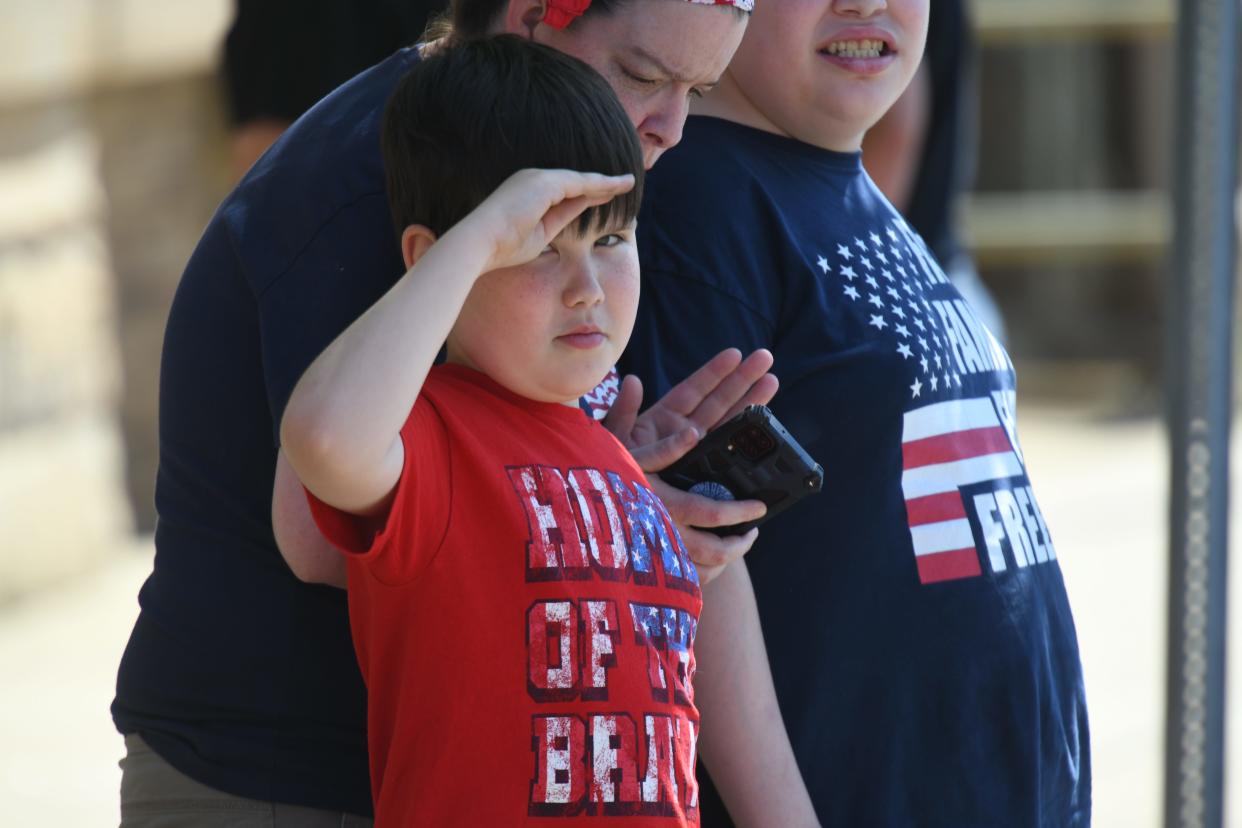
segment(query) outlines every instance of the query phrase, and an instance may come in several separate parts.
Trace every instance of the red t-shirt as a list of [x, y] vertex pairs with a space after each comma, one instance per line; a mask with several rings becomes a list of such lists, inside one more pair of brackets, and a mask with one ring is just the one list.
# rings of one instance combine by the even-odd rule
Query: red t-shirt
[[698, 792], [694, 771], [699, 718], [693, 703], [693, 644], [701, 603], [698, 577], [669, 516], [624, 447], [579, 409], [523, 399], [469, 368], [449, 364], [433, 369], [404, 428], [405, 465], [385, 526], [373, 537], [352, 517], [311, 499], [316, 520], [327, 537], [348, 552], [350, 614], [354, 643], [368, 689], [370, 762], [378, 825], [501, 826], [533, 824], [642, 825], [677, 826], [698, 823]]

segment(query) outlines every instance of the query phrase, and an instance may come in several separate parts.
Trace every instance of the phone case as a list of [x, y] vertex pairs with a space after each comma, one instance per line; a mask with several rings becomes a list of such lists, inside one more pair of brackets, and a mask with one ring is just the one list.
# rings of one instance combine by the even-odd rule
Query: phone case
[[759, 499], [768, 505], [768, 512], [758, 520], [735, 525], [707, 529], [719, 535], [742, 534], [787, 509], [806, 496], [821, 491], [824, 471], [805, 451], [780, 423], [766, 406], [753, 405], [710, 432], [686, 456], [658, 474], [670, 485], [719, 500]]

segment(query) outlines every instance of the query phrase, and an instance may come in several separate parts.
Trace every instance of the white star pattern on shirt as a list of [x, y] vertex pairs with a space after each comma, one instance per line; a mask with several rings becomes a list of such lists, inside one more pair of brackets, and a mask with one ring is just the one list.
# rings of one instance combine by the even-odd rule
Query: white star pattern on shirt
[[[925, 389], [938, 395], [951, 392], [954, 386], [962, 387], [963, 377], [954, 371], [947, 324], [940, 316], [943, 278], [934, 264], [929, 264], [924, 250], [918, 248], [917, 238], [910, 236], [900, 219], [894, 219], [890, 226], [850, 238], [844, 242], [834, 241], [836, 256], [815, 253], [815, 266], [825, 275], [838, 273], [843, 293], [852, 303], [864, 298], [869, 311], [852, 314], [859, 323], [866, 319], [867, 336], [882, 342], [886, 336], [904, 362], [911, 362], [909, 370], [914, 381], [909, 387], [913, 398], [921, 397]], [[854, 284], [858, 280], [870, 289], [864, 295]], [[917, 327], [917, 337], [906, 325]], [[886, 317], [886, 311], [893, 314], [892, 324]], [[886, 244], [881, 235], [887, 235], [892, 244]], [[935, 306], [929, 299], [937, 296]]]

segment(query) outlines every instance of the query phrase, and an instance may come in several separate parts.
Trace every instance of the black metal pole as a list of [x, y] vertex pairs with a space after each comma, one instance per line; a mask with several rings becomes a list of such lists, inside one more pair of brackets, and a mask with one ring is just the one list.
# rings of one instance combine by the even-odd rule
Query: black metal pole
[[1238, 107], [1237, 100], [1238, 0], [1179, 0], [1174, 172], [1175, 221], [1170, 280], [1168, 386], [1171, 390], [1168, 417], [1171, 453], [1170, 568], [1165, 797], [1165, 826], [1220, 828], [1224, 817], [1225, 666], [1228, 480], [1234, 276], [1237, 264], [1235, 198], [1237, 185]]

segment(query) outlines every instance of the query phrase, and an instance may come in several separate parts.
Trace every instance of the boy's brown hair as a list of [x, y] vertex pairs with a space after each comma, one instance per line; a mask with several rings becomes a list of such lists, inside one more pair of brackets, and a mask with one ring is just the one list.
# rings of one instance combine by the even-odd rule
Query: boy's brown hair
[[411, 225], [424, 225], [440, 236], [474, 209], [511, 175], [524, 168], [555, 168], [635, 177], [635, 188], [607, 203], [587, 210], [578, 221], [578, 231], [625, 226], [637, 215], [641, 200], [644, 165], [637, 133], [611, 87], [595, 70], [576, 58], [511, 34], [444, 44], [412, 67], [391, 96], [384, 117], [381, 141], [389, 203], [398, 234]]

